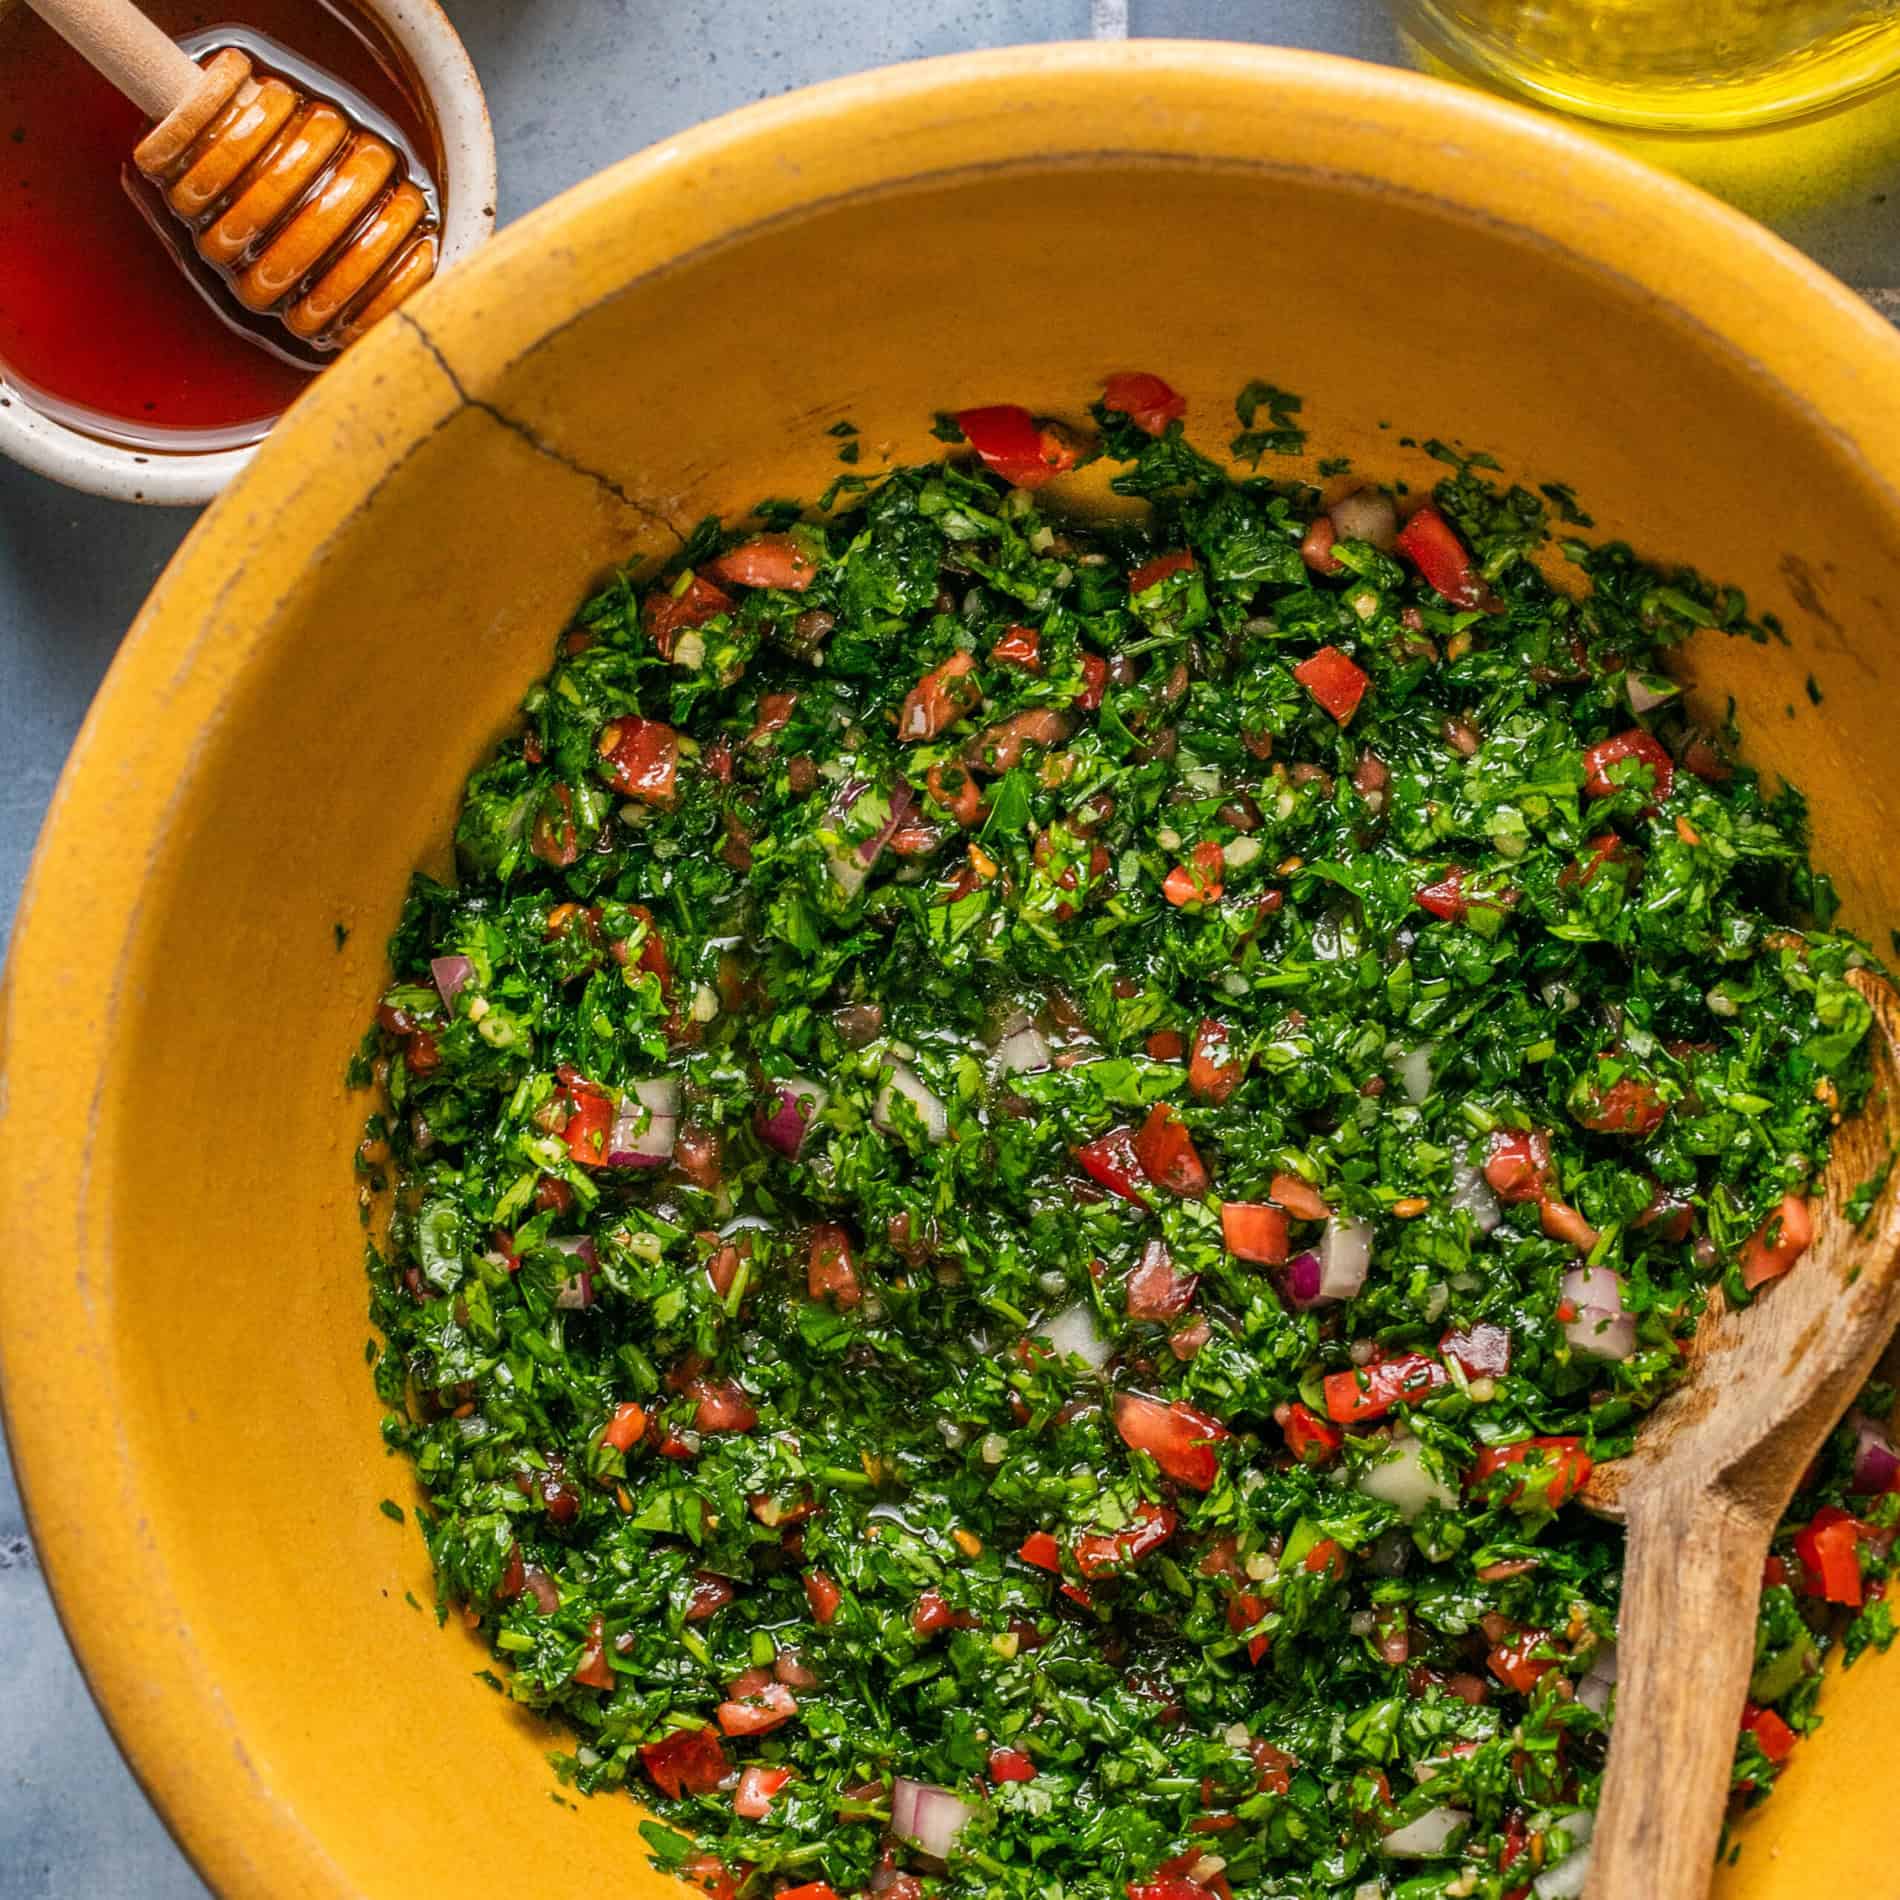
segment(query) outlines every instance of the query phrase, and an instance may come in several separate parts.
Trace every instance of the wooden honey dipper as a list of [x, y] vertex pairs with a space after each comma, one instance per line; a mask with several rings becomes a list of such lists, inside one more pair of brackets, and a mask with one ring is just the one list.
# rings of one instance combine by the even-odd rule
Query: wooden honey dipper
[[128, 0], [27, 0], [28, 5], [156, 123], [132, 152], [133, 162], [189, 230], [196, 249], [249, 311], [276, 315], [297, 338], [319, 350], [340, 349], [415, 293], [435, 275], [439, 253], [427, 198], [392, 143], [352, 123], [336, 103], [300, 92], [276, 76], [254, 77], [251, 59], [233, 48], [219, 51], [201, 66]]

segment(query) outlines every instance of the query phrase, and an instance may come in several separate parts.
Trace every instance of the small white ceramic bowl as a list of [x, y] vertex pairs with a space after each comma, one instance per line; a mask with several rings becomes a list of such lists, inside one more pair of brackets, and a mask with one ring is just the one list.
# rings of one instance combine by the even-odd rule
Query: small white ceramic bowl
[[[364, 11], [374, 16], [409, 65], [434, 116], [442, 154], [443, 227], [440, 254], [444, 270], [476, 249], [494, 232], [498, 172], [492, 127], [479, 79], [456, 30], [433, 0], [358, 0]], [[186, 452], [116, 444], [73, 429], [34, 408], [25, 396], [0, 376], [0, 453], [60, 483], [104, 498], [162, 505], [197, 506], [211, 501], [251, 460], [258, 444], [232, 449]]]

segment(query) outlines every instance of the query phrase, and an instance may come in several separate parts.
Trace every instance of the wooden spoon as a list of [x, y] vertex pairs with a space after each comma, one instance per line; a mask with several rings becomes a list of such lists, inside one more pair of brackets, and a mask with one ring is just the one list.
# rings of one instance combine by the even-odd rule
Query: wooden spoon
[[1810, 1247], [1787, 1274], [1739, 1312], [1714, 1295], [1688, 1350], [1689, 1376], [1641, 1423], [1630, 1455], [1596, 1469], [1582, 1497], [1588, 1508], [1627, 1526], [1614, 1725], [1586, 1900], [1701, 1900], [1711, 1884], [1753, 1648], [1762, 1572], [1771, 1535], [1802, 1475], [1873, 1369], [1900, 1322], [1900, 1168], [1893, 1169], [1867, 1218], [1855, 1226], [1841, 1209], [1887, 1162], [1900, 1137], [1900, 998], [1884, 980], [1856, 971], [1850, 979], [1872, 1005], [1873, 1088], [1864, 1112], [1837, 1131]]

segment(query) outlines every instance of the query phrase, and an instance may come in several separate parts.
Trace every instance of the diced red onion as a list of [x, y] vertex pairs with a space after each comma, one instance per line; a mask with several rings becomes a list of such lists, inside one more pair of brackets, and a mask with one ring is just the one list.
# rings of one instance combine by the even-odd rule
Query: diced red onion
[[474, 971], [472, 961], [465, 955], [452, 955], [431, 959], [431, 974], [445, 1010], [453, 1014], [457, 996], [473, 977]]
[[1046, 1323], [1042, 1330], [1057, 1353], [1081, 1358], [1099, 1372], [1112, 1356], [1113, 1345], [1101, 1335], [1094, 1309], [1084, 1300], [1063, 1310]]
[[1563, 1275], [1560, 1285], [1561, 1299], [1577, 1310], [1574, 1318], [1565, 1322], [1563, 1330], [1573, 1350], [1584, 1357], [1608, 1361], [1625, 1360], [1635, 1351], [1637, 1322], [1624, 1306], [1623, 1279], [1607, 1267], [1572, 1268]]
[[1651, 685], [1650, 677], [1630, 670], [1625, 675], [1625, 686], [1628, 702], [1633, 712], [1639, 715], [1648, 713], [1676, 696], [1677, 690], [1672, 683], [1662, 679], [1659, 685]]
[[1335, 1214], [1327, 1221], [1319, 1249], [1322, 1268], [1321, 1295], [1328, 1300], [1344, 1300], [1354, 1298], [1364, 1287], [1370, 1265], [1372, 1229], [1366, 1222]]
[[777, 1108], [769, 1117], [762, 1120], [759, 1131], [766, 1144], [788, 1158], [796, 1158], [809, 1128], [823, 1111], [830, 1092], [817, 1083], [802, 1077], [793, 1077], [776, 1083]]
[[948, 1789], [899, 1777], [893, 1783], [891, 1829], [892, 1835], [933, 1859], [946, 1862], [959, 1833], [979, 1814], [977, 1806]]
[[1851, 1488], [1858, 1495], [1878, 1494], [1893, 1489], [1900, 1476], [1900, 1457], [1884, 1430], [1873, 1420], [1855, 1412], [1849, 1421], [1856, 1430], [1857, 1438]]
[[1606, 1714], [1617, 1680], [1618, 1662], [1616, 1645], [1613, 1641], [1603, 1645], [1598, 1651], [1589, 1670], [1577, 1687], [1575, 1700], [1599, 1714]]
[[1000, 1072], [1006, 1074], [1035, 1072], [1047, 1069], [1051, 1065], [1052, 1053], [1047, 1041], [1033, 1024], [1026, 1024], [1007, 1035], [998, 1047], [997, 1054]]
[[891, 795], [889, 817], [879, 831], [864, 840], [858, 847], [859, 860], [867, 870], [873, 866], [885, 846], [909, 814], [914, 802], [914, 790], [907, 781], [899, 780]]
[[540, 1569], [530, 1566], [524, 1571], [524, 1587], [534, 1599], [538, 1613], [543, 1616], [553, 1615], [559, 1609], [559, 1597], [558, 1588], [552, 1579]]
[[863, 888], [868, 874], [854, 851], [847, 845], [834, 846], [826, 845], [824, 854], [828, 869], [847, 900], [855, 898]]
[[1449, 1199], [1452, 1206], [1468, 1212], [1479, 1231], [1486, 1235], [1493, 1233], [1502, 1222], [1503, 1214], [1502, 1205], [1484, 1177], [1482, 1170], [1467, 1163], [1460, 1163], [1453, 1169], [1453, 1185]]
[[1587, 1884], [1591, 1861], [1590, 1842], [1596, 1819], [1594, 1811], [1582, 1810], [1565, 1816], [1557, 1823], [1572, 1842], [1571, 1851], [1564, 1860], [1534, 1880], [1532, 1890], [1537, 1900], [1580, 1900]]
[[1399, 1079], [1409, 1101], [1415, 1105], [1423, 1104], [1430, 1094], [1432, 1087], [1432, 1049], [1430, 1045], [1420, 1045], [1406, 1050], [1399, 1059], [1398, 1068]]
[[1375, 489], [1362, 489], [1335, 502], [1328, 512], [1338, 539], [1365, 541], [1383, 552], [1391, 553], [1397, 545], [1398, 525], [1394, 503], [1390, 497]]
[[1394, 1441], [1389, 1453], [1380, 1463], [1367, 1467], [1356, 1482], [1362, 1494], [1393, 1505], [1406, 1523], [1414, 1521], [1432, 1502], [1451, 1509], [1458, 1501], [1457, 1493], [1425, 1464], [1419, 1440], [1410, 1437]]
[[676, 1077], [654, 1077], [635, 1082], [632, 1092], [620, 1102], [609, 1134], [605, 1158], [610, 1167], [652, 1168], [666, 1165], [672, 1157], [677, 1140], [680, 1087]]
[[1472, 1820], [1470, 1812], [1441, 1805], [1431, 1809], [1405, 1825], [1382, 1836], [1380, 1852], [1388, 1857], [1427, 1860], [1445, 1857], [1451, 1843]]
[[1295, 1256], [1280, 1272], [1281, 1291], [1289, 1304], [1302, 1311], [1325, 1303], [1321, 1290], [1324, 1272], [1318, 1253], [1308, 1251]]
[[925, 1127], [929, 1139], [933, 1144], [942, 1142], [949, 1134], [949, 1114], [945, 1103], [932, 1092], [906, 1063], [894, 1062], [886, 1069], [884, 1082], [873, 1104], [873, 1122], [884, 1133], [896, 1133], [895, 1097], [901, 1096], [910, 1104]]
[[582, 1262], [581, 1270], [563, 1282], [556, 1296], [556, 1307], [566, 1310], [577, 1310], [592, 1306], [595, 1298], [592, 1270], [597, 1264], [597, 1254], [593, 1240], [587, 1236], [564, 1236], [550, 1240], [547, 1244], [555, 1250], [573, 1257]]

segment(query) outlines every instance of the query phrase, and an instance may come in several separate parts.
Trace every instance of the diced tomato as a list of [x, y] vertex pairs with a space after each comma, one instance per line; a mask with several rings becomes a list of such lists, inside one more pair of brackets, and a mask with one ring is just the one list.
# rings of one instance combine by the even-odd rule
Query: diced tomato
[[1343, 1443], [1343, 1434], [1318, 1416], [1302, 1402], [1295, 1401], [1290, 1404], [1283, 1429], [1288, 1448], [1300, 1463], [1314, 1465], [1323, 1464], [1339, 1451]]
[[1587, 885], [1605, 865], [1624, 856], [1629, 848], [1616, 833], [1604, 833], [1588, 841], [1579, 857], [1560, 872], [1558, 882], [1560, 888]]
[[[629, 914], [645, 929], [634, 966], [643, 973], [655, 976], [663, 998], [668, 994], [671, 983], [671, 963], [661, 934], [650, 910], [642, 904], [634, 903], [627, 906]], [[629, 962], [628, 939], [620, 939], [610, 946], [615, 959], [625, 967]]]
[[897, 736], [901, 742], [912, 743], [933, 739], [980, 704], [981, 693], [973, 677], [976, 661], [968, 652], [957, 652], [923, 675], [904, 700], [898, 717]]
[[736, 1900], [737, 1886], [733, 1876], [715, 1856], [702, 1853], [688, 1856], [679, 1867], [680, 1878], [688, 1885], [696, 1888], [710, 1900]]
[[1323, 1220], [1330, 1216], [1332, 1209], [1315, 1188], [1301, 1177], [1288, 1173], [1277, 1173], [1272, 1178], [1268, 1189], [1269, 1199], [1296, 1218], [1310, 1220]]
[[1258, 1791], [1283, 1795], [1289, 1791], [1291, 1773], [1298, 1765], [1297, 1758], [1260, 1738], [1254, 1738], [1249, 1745], [1258, 1776]]
[[1307, 1552], [1302, 1561], [1303, 1570], [1312, 1574], [1326, 1574], [1337, 1580], [1345, 1577], [1348, 1567], [1348, 1558], [1337, 1542], [1331, 1539], [1319, 1539]]
[[831, 1223], [820, 1223], [811, 1230], [808, 1242], [808, 1291], [814, 1300], [829, 1299], [842, 1310], [854, 1307], [862, 1300], [862, 1290], [852, 1253], [850, 1238], [843, 1228]]
[[1264, 1203], [1224, 1202], [1222, 1206], [1222, 1235], [1225, 1248], [1237, 1258], [1256, 1264], [1277, 1265], [1287, 1261], [1290, 1246], [1287, 1215], [1282, 1209]]
[[1457, 606], [1471, 608], [1485, 605], [1489, 594], [1460, 538], [1439, 510], [1429, 503], [1414, 512], [1398, 533], [1397, 547], [1419, 571], [1430, 587]]
[[998, 775], [1019, 763], [1030, 746], [1055, 746], [1064, 743], [1073, 733], [1073, 720], [1066, 714], [1045, 707], [1023, 711], [985, 730], [967, 745], [962, 756], [966, 765]]
[[1056, 1539], [1050, 1532], [1038, 1530], [1030, 1533], [1024, 1540], [1018, 1553], [1022, 1561], [1040, 1569], [1053, 1572], [1060, 1569], [1060, 1550]]
[[[1179, 1875], [1174, 1875], [1146, 1882], [1130, 1882], [1126, 1884], [1127, 1900], [1209, 1900], [1212, 1889]], [[1189, 1864], [1200, 1857], [1198, 1853], [1190, 1857]]]
[[647, 1416], [643, 1407], [635, 1402], [617, 1404], [608, 1424], [602, 1434], [602, 1441], [623, 1454], [630, 1450], [644, 1435], [647, 1424]]
[[671, 659], [676, 636], [680, 631], [696, 628], [734, 606], [730, 595], [698, 574], [688, 574], [684, 588], [662, 586], [649, 593], [641, 608], [644, 629], [663, 658]]
[[1499, 1129], [1492, 1134], [1484, 1167], [1485, 1180], [1501, 1200], [1510, 1204], [1539, 1200], [1547, 1192], [1549, 1162], [1548, 1139], [1540, 1132], [1523, 1133]]
[[1151, 1032], [1145, 1040], [1145, 1052], [1150, 1060], [1158, 1062], [1178, 1063], [1186, 1050], [1186, 1041], [1178, 1031], [1167, 1030]]
[[1180, 1402], [1171, 1402], [1126, 1392], [1116, 1397], [1113, 1414], [1117, 1430], [1129, 1448], [1150, 1454], [1163, 1472], [1180, 1482], [1203, 1492], [1211, 1487], [1219, 1473], [1218, 1442], [1230, 1436], [1226, 1427], [1217, 1420]]
[[1078, 1149], [1076, 1159], [1092, 1179], [1122, 1197], [1141, 1205], [1147, 1205], [1143, 1169], [1136, 1150], [1134, 1130], [1122, 1125]]
[[1523, 1480], [1505, 1489], [1496, 1501], [1512, 1509], [1527, 1501], [1537, 1508], [1558, 1509], [1582, 1490], [1593, 1468], [1593, 1461], [1581, 1448], [1581, 1440], [1573, 1436], [1532, 1438], [1507, 1447], [1481, 1449], [1471, 1468], [1468, 1480], [1473, 1487], [1483, 1487], [1499, 1472], [1512, 1467], [1524, 1468]]
[[1188, 1083], [1189, 1092], [1195, 1099], [1215, 1105], [1225, 1104], [1245, 1075], [1246, 1055], [1235, 1048], [1232, 1034], [1226, 1025], [1212, 1018], [1202, 1020], [1195, 1032], [1192, 1045]]
[[[721, 1702], [714, 1713], [719, 1726], [727, 1736], [745, 1736], [772, 1732], [797, 1714], [797, 1703], [788, 1688], [773, 1679], [760, 1684], [744, 1683], [742, 1697]], [[742, 1684], [734, 1683], [733, 1688], [738, 1691]]]
[[1214, 902], [1222, 895], [1225, 864], [1222, 847], [1209, 839], [1194, 845], [1188, 860], [1178, 865], [1167, 874], [1162, 887], [1164, 899], [1175, 907]]
[[812, 1881], [781, 1890], [776, 1900], [840, 1900], [831, 1885], [823, 1881]]
[[579, 855], [578, 832], [572, 820], [572, 794], [567, 785], [556, 783], [540, 803], [530, 830], [530, 850], [536, 858], [554, 868], [565, 868], [575, 863]]
[[1806, 1198], [1789, 1192], [1778, 1208], [1755, 1232], [1742, 1249], [1741, 1272], [1744, 1285], [1752, 1290], [1787, 1272], [1804, 1253], [1812, 1240], [1813, 1224]]
[[1659, 805], [1670, 796], [1673, 787], [1674, 764], [1665, 748], [1647, 730], [1632, 728], [1626, 732], [1598, 742], [1585, 750], [1583, 757], [1585, 772], [1584, 790], [1589, 797], [1606, 797], [1619, 789], [1610, 776], [1611, 768], [1626, 760], [1634, 760], [1651, 768], [1654, 783], [1653, 804]]
[[1072, 702], [1078, 709], [1084, 711], [1095, 711], [1101, 706], [1105, 693], [1109, 669], [1107, 660], [1096, 654], [1085, 652], [1079, 657], [1085, 683]]
[[954, 418], [984, 466], [1015, 487], [1036, 488], [1076, 466], [1076, 452], [1050, 429], [1039, 428], [1030, 412], [1018, 405], [1006, 404], [965, 409]]
[[1835, 1603], [1859, 1608], [1864, 1597], [1859, 1555], [1859, 1541], [1865, 1526], [1837, 1506], [1824, 1506], [1795, 1538], [1794, 1550], [1802, 1565], [1802, 1586], [1804, 1593]]
[[969, 1629], [977, 1627], [977, 1618], [968, 1611], [956, 1609], [936, 1589], [926, 1589], [912, 1610], [912, 1632], [921, 1637], [930, 1636], [947, 1629]]
[[1077, 1566], [1085, 1577], [1097, 1580], [1139, 1560], [1165, 1544], [1177, 1526], [1176, 1514], [1166, 1507], [1144, 1500], [1136, 1506], [1136, 1523], [1118, 1531], [1087, 1534], [1075, 1540], [1074, 1551]]
[[1198, 565], [1193, 555], [1185, 551], [1175, 551], [1155, 557], [1133, 570], [1129, 576], [1128, 584], [1131, 597], [1139, 596], [1176, 573], [1194, 571]]
[[989, 1777], [994, 1783], [1027, 1782], [1035, 1779], [1037, 1771], [1033, 1761], [1025, 1752], [1009, 1747], [994, 1747], [989, 1752], [987, 1765]]
[[605, 1690], [613, 1689], [615, 1678], [605, 1653], [604, 1624], [600, 1614], [591, 1619], [581, 1659], [570, 1680], [580, 1685]]
[[707, 1433], [743, 1433], [751, 1431], [758, 1422], [758, 1413], [741, 1387], [733, 1382], [696, 1378], [685, 1388], [697, 1402], [694, 1423], [699, 1431]]
[[642, 1745], [639, 1751], [643, 1767], [662, 1792], [676, 1799], [687, 1793], [700, 1794], [713, 1792], [729, 1773], [729, 1765], [717, 1730], [710, 1723], [699, 1729], [678, 1731], [659, 1742]]
[[1142, 1320], [1162, 1320], [1181, 1314], [1192, 1302], [1199, 1283], [1199, 1275], [1176, 1271], [1166, 1244], [1157, 1239], [1148, 1243], [1138, 1264], [1129, 1279], [1126, 1290], [1127, 1310], [1130, 1318]]
[[1157, 1102], [1132, 1142], [1133, 1151], [1144, 1173], [1155, 1185], [1183, 1197], [1198, 1198], [1206, 1193], [1210, 1178], [1186, 1128], [1179, 1122], [1171, 1105]]
[[1034, 674], [1041, 673], [1040, 636], [1039, 630], [1014, 623], [993, 644], [990, 657], [993, 663], [1012, 665]]
[[[1267, 1605], [1264, 1599], [1253, 1592], [1241, 1591], [1230, 1598], [1227, 1609], [1227, 1620], [1231, 1631], [1239, 1634], [1253, 1627], [1266, 1614]], [[1263, 1632], [1250, 1638], [1246, 1647], [1250, 1663], [1257, 1666], [1269, 1651], [1270, 1638]]]
[[1529, 1695], [1540, 1678], [1556, 1665], [1554, 1660], [1534, 1658], [1531, 1652], [1548, 1641], [1548, 1631], [1533, 1628], [1520, 1631], [1495, 1643], [1487, 1654], [1487, 1664], [1494, 1676], [1506, 1686], [1521, 1695]]
[[1446, 1333], [1440, 1340], [1440, 1350], [1445, 1359], [1456, 1361], [1468, 1379], [1501, 1377], [1509, 1372], [1514, 1337], [1507, 1328], [1488, 1322], [1480, 1322], [1463, 1331]]
[[1463, 887], [1465, 873], [1462, 868], [1453, 866], [1437, 881], [1414, 891], [1414, 902], [1433, 916], [1449, 922], [1462, 923], [1467, 917], [1469, 906]]
[[1309, 692], [1317, 703], [1342, 727], [1351, 721], [1370, 684], [1369, 676], [1340, 649], [1328, 644], [1293, 669], [1293, 675]]
[[742, 1818], [757, 1820], [765, 1817], [773, 1799], [794, 1777], [794, 1770], [784, 1767], [753, 1764], [742, 1770], [733, 1803], [735, 1813]]
[[707, 563], [704, 571], [718, 581], [756, 588], [773, 588], [803, 593], [817, 576], [818, 568], [798, 540], [788, 533], [762, 534]]
[[736, 1593], [733, 1584], [726, 1578], [708, 1571], [696, 1572], [693, 1594], [682, 1619], [688, 1622], [699, 1622], [707, 1620], [734, 1599]]
[[1184, 417], [1187, 409], [1187, 400], [1161, 378], [1146, 372], [1118, 372], [1105, 379], [1103, 403], [1106, 408], [1126, 415], [1150, 436], [1160, 436], [1171, 421]]
[[814, 1570], [806, 1573], [803, 1580], [808, 1602], [815, 1621], [822, 1626], [828, 1626], [833, 1621], [842, 1602], [842, 1591], [825, 1572]]
[[717, 1192], [722, 1182], [720, 1137], [717, 1132], [698, 1123], [688, 1122], [680, 1125], [673, 1152], [673, 1165], [688, 1182], [706, 1192]]
[[1572, 1107], [1573, 1116], [1583, 1126], [1595, 1132], [1643, 1138], [1653, 1132], [1667, 1116], [1668, 1106], [1652, 1083], [1640, 1076], [1626, 1075], [1605, 1087], [1587, 1086], [1581, 1105]]
[[1794, 1732], [1776, 1711], [1748, 1701], [1744, 1705], [1740, 1726], [1742, 1732], [1752, 1734], [1765, 1757], [1773, 1764], [1783, 1764], [1792, 1753], [1797, 1738]]
[[960, 764], [931, 765], [926, 776], [926, 789], [932, 800], [949, 812], [962, 825], [972, 828], [980, 822], [985, 811], [981, 787], [973, 773]]
[[631, 716], [608, 722], [599, 735], [596, 747], [616, 788], [628, 797], [655, 804], [669, 804], [676, 792], [679, 737], [670, 725]]
[[1600, 1237], [1598, 1231], [1588, 1223], [1577, 1209], [1553, 1197], [1547, 1197], [1540, 1204], [1539, 1215], [1541, 1227], [1547, 1236], [1564, 1241], [1580, 1253], [1587, 1254], [1594, 1249]]
[[1780, 1556], [1771, 1555], [1764, 1562], [1762, 1584], [1763, 1589], [1784, 1586], [1787, 1581], [1787, 1565]]
[[614, 1117], [613, 1105], [606, 1095], [589, 1085], [570, 1084], [567, 1089], [568, 1119], [562, 1131], [562, 1137], [573, 1160], [586, 1167], [597, 1168], [605, 1165], [606, 1150]]
[[1448, 1382], [1449, 1376], [1441, 1363], [1415, 1352], [1377, 1361], [1361, 1369], [1344, 1370], [1328, 1375], [1323, 1382], [1328, 1415], [1336, 1424], [1356, 1423], [1381, 1416], [1398, 1403], [1417, 1403]]

